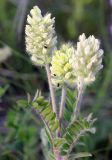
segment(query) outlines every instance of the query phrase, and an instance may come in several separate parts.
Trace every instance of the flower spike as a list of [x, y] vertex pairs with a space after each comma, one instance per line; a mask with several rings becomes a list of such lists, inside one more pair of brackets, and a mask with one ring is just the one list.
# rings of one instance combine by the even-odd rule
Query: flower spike
[[94, 37], [93, 35], [86, 38], [85, 34], [83, 32], [83, 34], [79, 36], [79, 42], [77, 43], [77, 47], [73, 56], [72, 63], [74, 69], [74, 73], [77, 79], [77, 83], [78, 85], [82, 82], [85, 84], [83, 85], [88, 85], [95, 81], [97, 73], [103, 68], [102, 61], [103, 51], [104, 50], [100, 49], [100, 44], [99, 40]]
[[41, 11], [38, 7], [39, 6], [35, 6], [30, 12], [30, 15], [27, 16], [27, 24], [25, 29], [26, 37], [25, 36], [26, 42], [26, 49], [29, 54], [31, 57], [31, 59], [34, 64], [35, 65], [39, 65], [41, 66], [49, 63], [51, 59], [52, 52], [56, 49], [57, 39], [56, 34], [55, 36], [54, 22], [55, 22], [54, 18], [51, 18], [51, 14], [47, 14], [44, 16], [42, 16]]

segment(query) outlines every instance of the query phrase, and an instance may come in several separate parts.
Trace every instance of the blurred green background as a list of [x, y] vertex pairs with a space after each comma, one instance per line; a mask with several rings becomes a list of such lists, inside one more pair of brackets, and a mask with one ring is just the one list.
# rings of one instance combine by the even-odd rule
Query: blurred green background
[[[41, 122], [38, 116], [34, 116], [31, 112], [30, 107], [26, 109], [27, 101], [28, 97], [33, 97], [36, 91], [36, 88], [40, 89], [47, 97], [48, 89], [44, 68], [37, 68], [32, 65], [25, 50], [25, 33], [24, 33], [26, 21], [26, 16], [34, 5], [38, 5], [41, 9], [43, 14], [47, 12], [51, 12], [52, 16], [56, 17], [56, 31], [58, 35], [59, 43], [66, 41], [71, 41], [75, 45], [79, 35], [85, 32], [87, 36], [91, 34], [95, 35], [101, 42], [101, 46], [104, 50], [104, 55], [103, 59], [104, 69], [100, 73], [95, 83], [87, 88], [82, 105], [82, 112], [85, 116], [92, 111], [94, 116], [98, 118], [96, 124], [97, 131], [95, 135], [88, 135], [84, 140], [87, 145], [82, 148], [78, 147], [74, 150], [90, 152], [94, 155], [90, 158], [85, 158], [85, 160], [112, 160], [112, 0], [41, 0], [0, 0], [0, 71], [0, 160], [39, 160], [44, 159], [43, 156], [46, 153], [41, 149], [43, 148], [40, 136], [41, 130]], [[15, 102], [20, 99], [26, 100], [18, 104]], [[7, 58], [3, 58], [7, 53], [11, 55]]]

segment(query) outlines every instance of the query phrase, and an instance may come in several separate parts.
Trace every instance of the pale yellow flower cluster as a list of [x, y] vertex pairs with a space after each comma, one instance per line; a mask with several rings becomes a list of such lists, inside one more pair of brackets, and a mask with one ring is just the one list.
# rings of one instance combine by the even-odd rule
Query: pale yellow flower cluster
[[103, 51], [100, 47], [100, 43], [98, 39], [96, 39], [93, 35], [86, 38], [85, 34], [80, 35], [79, 38], [79, 42], [77, 42], [76, 48], [71, 44], [70, 43], [66, 44], [63, 44], [59, 50], [56, 50], [57, 40], [57, 38], [55, 34], [54, 23], [54, 18], [51, 18], [51, 14], [47, 14], [44, 16], [41, 15], [41, 13], [40, 9], [36, 6], [30, 11], [30, 16], [28, 15], [27, 19], [27, 23], [25, 31], [26, 35], [26, 49], [29, 54], [31, 57], [32, 62], [36, 65], [40, 65], [51, 64], [50, 71], [51, 69], [52, 83], [56, 86], [61, 86], [65, 84], [71, 85], [75, 85], [79, 86], [82, 82], [85, 86], [91, 84], [96, 79], [96, 75], [99, 71], [99, 70], [103, 68], [102, 61]]
[[60, 50], [56, 51], [52, 58], [51, 64], [52, 64], [51, 70], [52, 76], [54, 73], [54, 78], [53, 76], [52, 81], [54, 85], [64, 84], [65, 82], [72, 85], [73, 84], [78, 86], [79, 88], [82, 83], [83, 83], [84, 86], [88, 85], [94, 81], [95, 81], [96, 75], [97, 74], [99, 70], [103, 68], [102, 61], [103, 51], [104, 50], [100, 49], [100, 43], [98, 39], [94, 39], [96, 38], [93, 36], [89, 36], [89, 38], [86, 38], [85, 34], [83, 34], [79, 36], [79, 41], [77, 44], [76, 49], [71, 46], [64, 45], [64, 49], [63, 51], [63, 46]]
[[79, 42], [77, 43], [77, 47], [74, 54], [72, 59], [72, 63], [74, 70], [75, 77], [77, 78], [77, 83], [82, 81], [85, 84], [83, 85], [87, 85], [95, 81], [96, 75], [97, 74], [99, 70], [103, 68], [102, 61], [103, 51], [104, 50], [100, 49], [100, 43], [98, 39], [95, 39], [95, 37], [93, 35], [86, 38], [85, 34], [83, 34], [79, 36]]
[[51, 65], [50, 70], [51, 68], [52, 82], [55, 86], [59, 87], [63, 84], [66, 83], [70, 84], [74, 83], [74, 79], [73, 72], [72, 63], [71, 65], [70, 58], [71, 60], [73, 53], [74, 55], [74, 49], [70, 43], [66, 44], [63, 44], [60, 49], [61, 50], [56, 50], [54, 53], [53, 57], [52, 58]]
[[55, 23], [54, 18], [51, 18], [51, 14], [47, 14], [44, 16], [42, 16], [41, 11], [36, 5], [30, 12], [30, 15], [27, 16], [27, 24], [25, 29], [26, 39], [26, 49], [29, 54], [31, 57], [32, 62], [36, 65], [44, 65], [50, 62], [51, 58], [51, 56], [52, 52], [56, 49], [57, 39], [56, 34], [55, 36], [54, 21]]

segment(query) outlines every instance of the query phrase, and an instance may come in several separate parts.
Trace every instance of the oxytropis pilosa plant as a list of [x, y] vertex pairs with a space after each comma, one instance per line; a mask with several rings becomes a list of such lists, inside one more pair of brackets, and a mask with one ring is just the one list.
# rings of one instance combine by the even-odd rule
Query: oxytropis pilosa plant
[[[100, 47], [100, 41], [93, 36], [86, 37], [84, 33], [80, 35], [76, 46], [70, 43], [62, 44], [58, 50], [57, 47], [57, 38], [54, 27], [55, 19], [51, 18], [51, 14], [47, 14], [44, 16], [42, 16], [41, 11], [36, 5], [30, 12], [27, 18], [27, 24], [25, 29], [26, 37], [26, 49], [28, 53], [33, 64], [37, 66], [44, 66], [47, 74], [50, 94], [50, 101], [44, 99], [40, 94], [36, 94], [36, 95], [31, 103], [32, 105], [32, 109], [36, 111], [40, 116], [44, 124], [45, 130], [44, 128], [45, 137], [41, 136], [43, 140], [46, 137], [50, 145], [49, 150], [44, 159], [66, 160], [78, 158], [83, 157], [91, 156], [91, 154], [86, 152], [72, 154], [72, 149], [81, 141], [81, 137], [85, 136], [86, 132], [95, 133], [95, 128], [92, 126], [96, 119], [92, 119], [92, 114], [86, 117], [81, 116], [80, 109], [83, 96], [86, 87], [95, 81], [97, 74], [103, 67], [102, 62], [103, 51]], [[67, 123], [65, 123], [67, 116], [64, 119], [64, 112], [67, 106], [67, 100], [72, 105], [73, 111], [71, 117]], [[71, 101], [67, 95], [68, 89], [72, 92], [77, 91], [77, 97], [74, 97], [74, 102]], [[61, 90], [60, 102], [56, 100], [55, 94], [58, 89]]]

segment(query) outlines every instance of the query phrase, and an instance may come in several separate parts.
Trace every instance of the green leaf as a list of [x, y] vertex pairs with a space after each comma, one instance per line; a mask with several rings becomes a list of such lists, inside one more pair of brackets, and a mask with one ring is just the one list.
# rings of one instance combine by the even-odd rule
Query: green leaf
[[54, 138], [55, 132], [59, 127], [59, 121], [56, 117], [56, 115], [52, 110], [52, 108], [48, 101], [44, 100], [44, 98], [42, 97], [38, 97], [33, 103], [32, 101], [32, 106], [40, 115], [40, 116], [42, 119], [45, 125], [46, 131], [46, 133], [51, 144], [52, 142], [53, 144]]
[[53, 121], [51, 120], [55, 119], [56, 115], [56, 114], [51, 112], [51, 113], [46, 116], [46, 120], [48, 121], [49, 120]]
[[64, 138], [54, 138], [54, 145], [56, 148], [60, 148], [65, 140]]
[[28, 101], [24, 100], [19, 100], [16, 102], [19, 107], [28, 107]]
[[54, 155], [50, 150], [48, 154], [49, 156], [49, 160], [55, 160], [55, 156]]
[[6, 87], [0, 87], [0, 97], [1, 97], [5, 94], [9, 87], [9, 85], [4, 86]]
[[56, 119], [54, 123], [54, 125], [53, 123], [50, 127], [52, 131], [56, 131], [59, 127], [59, 121]]
[[46, 128], [45, 127], [46, 134], [50, 143], [52, 144], [52, 138], [50, 134], [49, 133], [48, 129]]
[[69, 145], [68, 143], [64, 143], [63, 148], [64, 150], [68, 150], [70, 146]]
[[51, 109], [52, 108], [49, 107], [45, 108], [42, 112], [42, 114], [45, 118], [48, 114], [49, 116], [51, 112]]
[[89, 133], [93, 133], [94, 135], [95, 131], [95, 128], [92, 127], [92, 125], [94, 121], [94, 118], [92, 121], [92, 115], [90, 118], [90, 114], [87, 118], [83, 118], [79, 117], [79, 119], [72, 121], [69, 126], [68, 126], [64, 135], [63, 136], [63, 137], [65, 140], [61, 148], [61, 153], [62, 155], [66, 155], [70, 153], [71, 152], [73, 147], [78, 143], [82, 136], [86, 136], [84, 135], [89, 132]]
[[74, 159], [74, 160], [78, 158], [91, 157], [92, 155], [92, 154], [85, 152], [80, 152], [82, 153], [72, 154], [69, 156], [69, 159], [72, 160]]
[[67, 89], [66, 103], [66, 104], [64, 112], [64, 120], [68, 122], [70, 122], [72, 114], [74, 110], [76, 95], [76, 91], [74, 91], [74, 92], [69, 89]]

